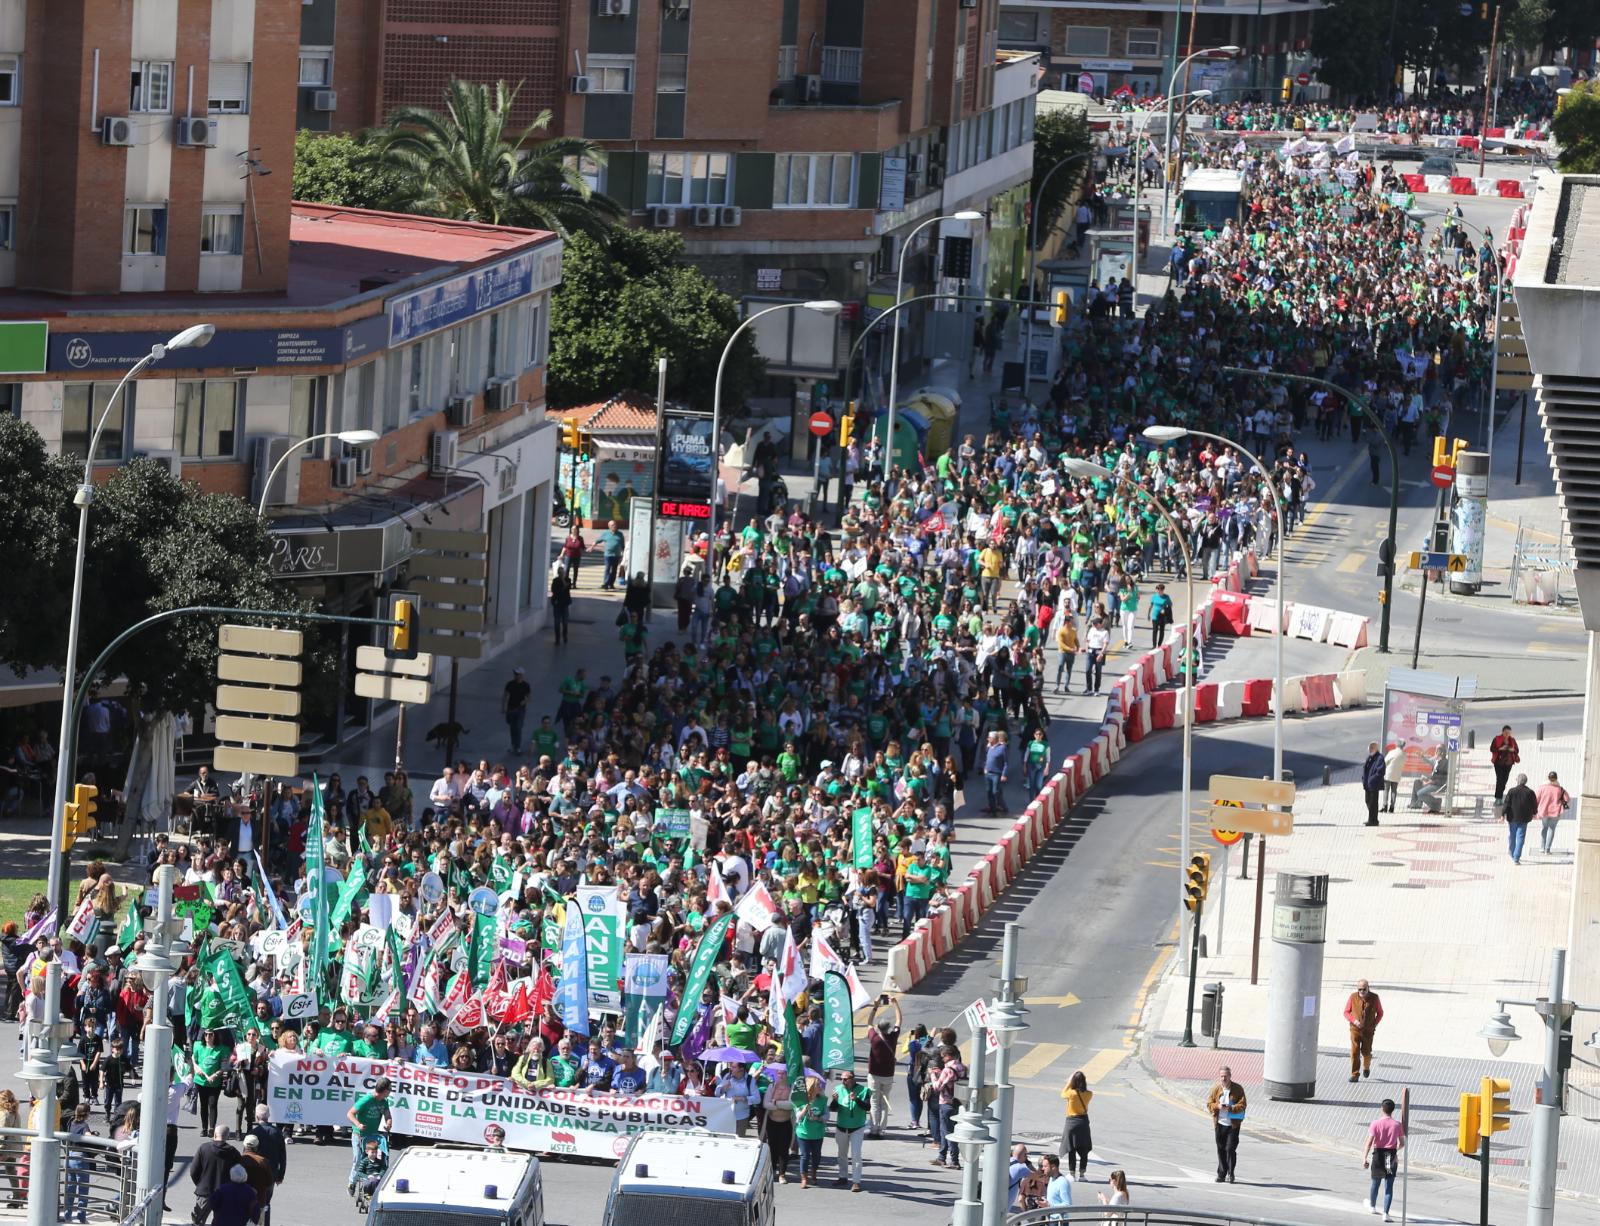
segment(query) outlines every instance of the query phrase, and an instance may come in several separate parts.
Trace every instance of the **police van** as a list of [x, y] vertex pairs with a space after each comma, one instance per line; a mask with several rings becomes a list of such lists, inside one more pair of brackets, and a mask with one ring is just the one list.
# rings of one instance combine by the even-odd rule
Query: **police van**
[[542, 1175], [539, 1159], [527, 1153], [442, 1147], [406, 1148], [392, 1164], [371, 1199], [367, 1226], [545, 1226]]
[[766, 1145], [758, 1139], [696, 1131], [648, 1131], [634, 1135], [618, 1166], [607, 1201], [602, 1226], [773, 1226], [775, 1215], [775, 1179]]

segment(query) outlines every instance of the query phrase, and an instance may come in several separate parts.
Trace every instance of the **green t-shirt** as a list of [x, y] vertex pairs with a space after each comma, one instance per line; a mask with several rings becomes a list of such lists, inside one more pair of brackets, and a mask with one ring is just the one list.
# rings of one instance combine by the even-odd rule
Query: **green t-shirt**
[[221, 1046], [212, 1047], [202, 1044], [195, 1047], [193, 1054], [193, 1062], [196, 1084], [209, 1087], [218, 1084], [222, 1070], [230, 1055], [229, 1049]]
[[341, 1032], [330, 1028], [322, 1031], [313, 1042], [311, 1049], [334, 1056], [348, 1055], [352, 1051], [353, 1040], [348, 1031]]
[[534, 755], [555, 757], [560, 741], [559, 733], [552, 727], [546, 728], [542, 726], [533, 731], [531, 738]]
[[794, 1099], [795, 1133], [799, 1139], [820, 1140], [826, 1137], [828, 1100], [820, 1095], [814, 1099], [808, 1100], [798, 1096]]
[[836, 1113], [836, 1122], [839, 1129], [843, 1131], [855, 1130], [863, 1127], [866, 1121], [871, 1092], [868, 1087], [858, 1085], [853, 1090], [841, 1085], [835, 1091], [829, 1102]]
[[548, 1063], [549, 1071], [555, 1086], [559, 1088], [567, 1088], [576, 1084], [579, 1078], [580, 1066], [578, 1061], [558, 1053], [551, 1056]]
[[931, 897], [932, 885], [928, 867], [914, 864], [907, 868], [905, 879], [905, 892], [907, 898], [925, 900]]
[[352, 1054], [365, 1058], [379, 1060], [384, 1060], [388, 1058], [388, 1053], [386, 1045], [380, 1042], [370, 1042], [364, 1039], [359, 1039], [353, 1045]]
[[388, 1109], [385, 1101], [373, 1094], [366, 1094], [357, 1099], [353, 1107], [353, 1111], [356, 1117], [359, 1136], [364, 1139], [377, 1136], [382, 1120]]

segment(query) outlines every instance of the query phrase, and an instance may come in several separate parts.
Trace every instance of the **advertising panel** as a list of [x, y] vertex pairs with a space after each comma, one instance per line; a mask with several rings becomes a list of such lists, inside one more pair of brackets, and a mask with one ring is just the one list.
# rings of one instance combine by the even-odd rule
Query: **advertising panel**
[[661, 498], [710, 502], [713, 491], [712, 477], [713, 465], [712, 419], [706, 416], [669, 413], [664, 419], [661, 471], [657, 489]]

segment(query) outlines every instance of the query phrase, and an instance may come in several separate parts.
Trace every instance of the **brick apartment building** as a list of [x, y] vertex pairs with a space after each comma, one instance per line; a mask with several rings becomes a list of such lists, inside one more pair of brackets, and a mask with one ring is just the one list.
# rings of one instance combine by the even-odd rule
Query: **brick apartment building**
[[1004, 0], [999, 17], [1001, 46], [1037, 50], [1041, 56], [1048, 88], [1077, 91], [1085, 74], [1094, 82], [1094, 93], [1109, 94], [1126, 85], [1140, 95], [1162, 94], [1172, 67], [1175, 37], [1180, 55], [1205, 47], [1238, 46], [1246, 53], [1230, 64], [1195, 62], [1189, 88], [1210, 88], [1232, 98], [1251, 96], [1251, 90], [1265, 90], [1274, 98], [1282, 77], [1310, 69], [1309, 41], [1315, 11], [1324, 5], [1317, 0], [1199, 0], [1196, 32], [1190, 37], [1191, 5], [1156, 4], [1153, 0]]
[[[0, 407], [34, 425], [52, 450], [84, 456], [96, 421], [111, 409], [95, 458], [100, 480], [134, 456], [150, 455], [204, 490], [266, 502], [277, 541], [277, 571], [334, 610], [371, 613], [383, 589], [404, 575], [412, 527], [426, 514], [445, 527], [490, 533], [487, 624], [505, 633], [543, 619], [556, 444], [543, 410], [551, 288], [561, 280], [561, 242], [551, 233], [290, 203], [302, 7], [300, 0], [93, 0], [57, 6], [0, 3], [0, 332], [37, 343], [0, 344]], [[208, 347], [176, 351], [147, 370], [114, 405], [116, 381], [155, 345], [195, 322], [217, 328]], [[353, 451], [332, 438], [296, 448], [314, 435], [371, 429], [379, 441]]]
[[[553, 132], [589, 137], [608, 151], [592, 182], [625, 205], [631, 224], [683, 233], [688, 256], [724, 289], [752, 305], [821, 296], [869, 306], [893, 276], [905, 237], [924, 220], [964, 209], [981, 210], [968, 286], [1015, 289], [1030, 161], [1037, 57], [1000, 54], [998, 0], [667, 0], [450, 0], [417, 19], [418, 0], [310, 0], [302, 24], [302, 110], [324, 79], [334, 87], [310, 126], [338, 129], [371, 124], [396, 102], [437, 102], [449, 77], [520, 80], [519, 120], [551, 107]], [[773, 376], [826, 378], [839, 372], [851, 323], [797, 317], [760, 337]], [[933, 288], [939, 227], [928, 227], [907, 257], [908, 290]], [[952, 223], [944, 233], [966, 235], [966, 223]]]

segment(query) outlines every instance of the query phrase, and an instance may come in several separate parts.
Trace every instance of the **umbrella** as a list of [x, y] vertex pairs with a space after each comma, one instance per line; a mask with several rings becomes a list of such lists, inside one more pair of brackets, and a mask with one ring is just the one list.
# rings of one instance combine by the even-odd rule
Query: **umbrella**
[[699, 1055], [702, 1061], [752, 1063], [759, 1058], [756, 1052], [729, 1046], [704, 1049]]
[[[787, 1066], [781, 1063], [771, 1063], [763, 1066], [763, 1072], [771, 1078], [787, 1072]], [[823, 1074], [809, 1068], [804, 1070], [804, 1076], [817, 1078], [826, 1082], [827, 1077]]]

